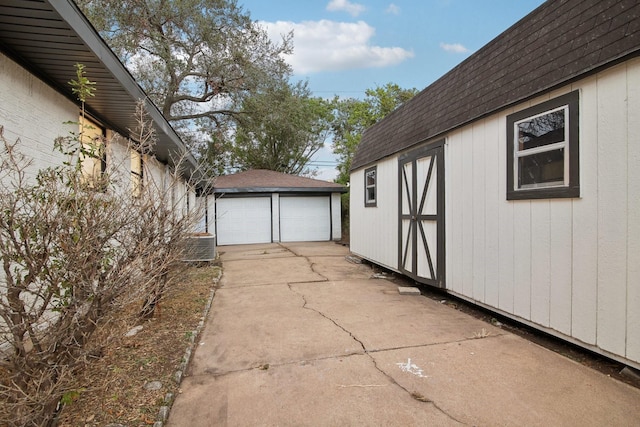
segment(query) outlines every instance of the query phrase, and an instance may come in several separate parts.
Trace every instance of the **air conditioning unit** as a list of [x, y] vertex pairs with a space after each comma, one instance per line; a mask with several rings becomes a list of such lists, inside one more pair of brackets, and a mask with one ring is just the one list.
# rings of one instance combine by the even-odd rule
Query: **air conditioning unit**
[[215, 236], [207, 233], [190, 235], [186, 240], [185, 245], [185, 253], [183, 261], [188, 262], [201, 262], [212, 261], [216, 259], [216, 253]]

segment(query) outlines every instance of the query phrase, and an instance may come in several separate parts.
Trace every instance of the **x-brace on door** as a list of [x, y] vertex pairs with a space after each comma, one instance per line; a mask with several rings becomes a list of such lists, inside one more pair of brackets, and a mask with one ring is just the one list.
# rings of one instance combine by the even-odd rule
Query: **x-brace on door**
[[398, 265], [401, 272], [419, 282], [443, 288], [445, 284], [444, 188], [444, 140], [407, 153], [399, 158], [399, 224]]

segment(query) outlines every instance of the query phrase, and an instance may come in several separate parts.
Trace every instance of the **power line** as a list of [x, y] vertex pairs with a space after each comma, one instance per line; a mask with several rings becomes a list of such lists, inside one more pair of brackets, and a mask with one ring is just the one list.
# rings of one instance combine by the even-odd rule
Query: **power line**
[[324, 163], [313, 162], [309, 162], [308, 165], [312, 166], [323, 167], [334, 167], [338, 165], [337, 163], [332, 163], [328, 162]]

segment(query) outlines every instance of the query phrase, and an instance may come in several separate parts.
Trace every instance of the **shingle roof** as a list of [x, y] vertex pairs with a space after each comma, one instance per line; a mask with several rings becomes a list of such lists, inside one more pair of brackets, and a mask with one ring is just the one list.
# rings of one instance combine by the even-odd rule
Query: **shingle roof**
[[352, 163], [352, 170], [357, 169], [426, 140], [438, 137], [446, 132], [612, 65], [626, 58], [640, 54], [640, 3], [636, 0], [549, 0], [543, 4], [377, 124], [366, 130]]
[[336, 183], [287, 174], [269, 170], [257, 169], [242, 172], [231, 175], [217, 177], [214, 184], [214, 193], [264, 192], [346, 192], [346, 189], [341, 185]]
[[[77, 99], [67, 82], [75, 78], [75, 63], [85, 64], [86, 78], [97, 83], [95, 96], [88, 98], [86, 106], [90, 113], [110, 128], [125, 136], [130, 135], [130, 129], [135, 129], [137, 124], [135, 111], [138, 100], [146, 100], [147, 96], [134, 79], [81, 12], [73, 0], [3, 0], [0, 4], [0, 51], [7, 55], [71, 100], [77, 103]], [[187, 148], [161, 113], [149, 100], [146, 105], [158, 137], [154, 153], [159, 160], [171, 164], [174, 157], [178, 159]], [[184, 175], [188, 177], [193, 173], [199, 175], [195, 158], [187, 154], [187, 163], [182, 163]]]

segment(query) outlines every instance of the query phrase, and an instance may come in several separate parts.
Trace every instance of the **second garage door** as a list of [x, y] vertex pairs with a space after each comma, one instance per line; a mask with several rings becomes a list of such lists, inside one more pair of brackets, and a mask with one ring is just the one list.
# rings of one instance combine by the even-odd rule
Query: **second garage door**
[[255, 243], [270, 243], [272, 240], [271, 197], [247, 197], [227, 198], [223, 197], [216, 200], [216, 215], [217, 225], [216, 232], [218, 245], [248, 244]]
[[330, 199], [327, 195], [320, 197], [280, 197], [280, 236], [282, 242], [309, 241], [326, 241], [331, 240], [331, 222]]

